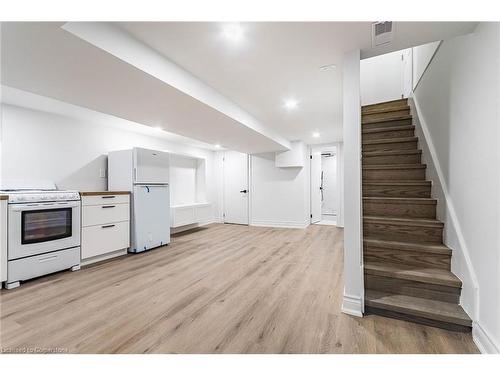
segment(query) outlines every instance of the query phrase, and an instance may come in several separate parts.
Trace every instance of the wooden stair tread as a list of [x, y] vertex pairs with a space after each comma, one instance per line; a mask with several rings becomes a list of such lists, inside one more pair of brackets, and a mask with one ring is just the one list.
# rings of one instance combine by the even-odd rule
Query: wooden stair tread
[[392, 107], [382, 108], [369, 108], [362, 110], [362, 115], [368, 115], [377, 114], [388, 113], [406, 110], [410, 110], [410, 106], [406, 104], [407, 105], [400, 105]]
[[365, 292], [365, 305], [372, 307], [382, 309], [429, 319], [470, 327], [472, 326], [472, 322], [461, 306], [457, 304], [422, 298], [384, 292], [367, 289]]
[[362, 168], [365, 169], [382, 169], [386, 170], [405, 169], [426, 169], [426, 164], [370, 164], [368, 165], [363, 165]]
[[395, 241], [380, 239], [372, 237], [365, 237], [363, 241], [366, 245], [381, 248], [391, 249], [395, 249], [403, 251], [415, 251], [423, 253], [428, 253], [446, 255], [451, 255], [452, 250], [443, 244], [433, 244], [402, 241]]
[[424, 204], [435, 205], [437, 204], [437, 200], [433, 198], [407, 197], [363, 197], [363, 201], [370, 201], [374, 203], [386, 203], [415, 204]]
[[363, 180], [363, 185], [386, 186], [384, 185], [403, 186], [427, 186], [431, 185], [431, 181], [421, 180], [365, 180], [364, 182]]
[[367, 110], [371, 108], [374, 108], [381, 105], [385, 105], [393, 103], [407, 103], [408, 101], [407, 97], [402, 99], [396, 99], [389, 101], [380, 102], [364, 105], [360, 108], [362, 108], [362, 110]]
[[378, 139], [374, 140], [368, 140], [362, 141], [362, 145], [375, 144], [398, 143], [407, 142], [413, 142], [418, 141], [418, 138], [414, 136], [414, 137], [391, 138]]
[[364, 270], [366, 274], [389, 277], [397, 279], [417, 281], [418, 282], [449, 286], [459, 288], [462, 286], [462, 281], [450, 271], [437, 268], [430, 268], [418, 266], [411, 266], [403, 264], [368, 262], [364, 264]]
[[363, 157], [380, 156], [390, 156], [405, 155], [422, 154], [422, 150], [417, 149], [415, 150], [401, 150], [381, 151], [364, 151], [363, 153]]
[[384, 118], [375, 119], [365, 120], [362, 121], [362, 125], [369, 124], [380, 123], [396, 121], [412, 119], [412, 115], [404, 115], [400, 116], [396, 116]]
[[362, 134], [370, 134], [377, 133], [394, 131], [409, 130], [414, 130], [416, 126], [410, 125], [402, 125], [400, 126], [385, 127], [380, 128], [364, 129], [362, 130]]
[[385, 216], [363, 216], [363, 220], [368, 221], [375, 221], [396, 224], [409, 224], [417, 226], [434, 227], [442, 227], [445, 225], [441, 221], [434, 219], [410, 218], [393, 217]]

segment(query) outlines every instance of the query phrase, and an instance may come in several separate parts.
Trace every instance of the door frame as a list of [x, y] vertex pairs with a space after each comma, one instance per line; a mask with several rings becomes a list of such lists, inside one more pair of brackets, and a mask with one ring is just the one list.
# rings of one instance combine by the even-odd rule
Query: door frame
[[222, 223], [225, 224], [243, 225], [250, 226], [251, 218], [251, 212], [250, 214], [251, 206], [251, 199], [252, 195], [251, 182], [251, 175], [250, 171], [251, 165], [251, 155], [246, 153], [247, 175], [247, 198], [248, 196], [247, 203], [247, 224], [240, 224], [230, 223], [226, 222], [226, 188], [225, 184], [226, 172], [226, 167], [225, 160], [227, 152], [236, 152], [234, 151], [228, 150], [222, 152], [222, 162], [223, 166], [222, 171]]
[[312, 183], [313, 185], [312, 177], [311, 158], [313, 151], [323, 150], [327, 148], [335, 148], [336, 163], [337, 191], [337, 215], [336, 213], [337, 222], [336, 227], [343, 227], [343, 212], [342, 208], [343, 200], [343, 192], [342, 188], [343, 182], [343, 155], [342, 142], [334, 142], [331, 143], [312, 145], [309, 146], [309, 192], [309, 206], [310, 216], [309, 220], [310, 224], [314, 224], [312, 221]]

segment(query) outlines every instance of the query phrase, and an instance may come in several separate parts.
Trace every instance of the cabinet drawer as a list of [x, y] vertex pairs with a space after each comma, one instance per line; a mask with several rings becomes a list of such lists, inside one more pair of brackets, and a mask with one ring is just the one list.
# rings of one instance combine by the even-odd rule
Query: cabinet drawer
[[117, 204], [107, 204], [88, 206], [82, 206], [82, 226], [85, 227], [89, 226], [106, 224], [111, 223], [125, 221], [129, 221], [130, 215], [130, 205], [125, 203], [121, 203]]
[[85, 196], [81, 197], [82, 202], [82, 206], [97, 205], [107, 205], [123, 203], [130, 203], [130, 194], [121, 194], [119, 195], [107, 195]]
[[13, 282], [25, 280], [55, 272], [67, 269], [80, 264], [80, 246], [72, 248], [24, 258], [11, 261], [8, 262], [8, 282]]
[[130, 247], [130, 225], [129, 221], [111, 224], [91, 226], [82, 228], [82, 242], [81, 247], [82, 259], [85, 259], [105, 254]]

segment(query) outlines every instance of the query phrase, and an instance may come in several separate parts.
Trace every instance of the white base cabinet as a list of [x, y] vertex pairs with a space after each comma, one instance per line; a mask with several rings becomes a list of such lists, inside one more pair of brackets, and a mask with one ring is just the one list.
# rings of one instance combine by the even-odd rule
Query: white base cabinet
[[81, 254], [82, 264], [84, 265], [107, 259], [125, 254], [130, 246], [130, 194], [121, 192], [114, 194], [111, 192], [107, 192], [100, 195], [97, 193], [82, 193], [82, 221]]
[[176, 228], [182, 226], [199, 223], [206, 223], [211, 221], [212, 217], [212, 207], [210, 203], [195, 203], [191, 204], [187, 204], [171, 206], [170, 212], [171, 218], [171, 227]]

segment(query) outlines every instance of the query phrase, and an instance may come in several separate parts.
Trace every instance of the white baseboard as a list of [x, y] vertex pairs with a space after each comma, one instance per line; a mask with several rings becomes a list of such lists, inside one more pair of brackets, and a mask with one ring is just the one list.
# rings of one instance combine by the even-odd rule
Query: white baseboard
[[302, 229], [306, 228], [310, 225], [309, 220], [307, 220], [302, 222], [288, 221], [275, 221], [257, 220], [253, 220], [250, 225], [252, 226], [265, 227], [288, 228]]
[[175, 228], [171, 228], [171, 234], [174, 234], [193, 229], [201, 227], [207, 225], [215, 223], [219, 223], [223, 222], [216, 219], [213, 219], [205, 221], [202, 222], [189, 224], [182, 226], [177, 227]]
[[363, 307], [362, 298], [357, 296], [348, 295], [344, 294], [343, 299], [341, 311], [346, 314], [355, 316], [359, 317], [363, 317]]
[[127, 247], [126, 249], [123, 249], [102, 255], [100, 255], [82, 260], [81, 262], [81, 266], [86, 266], [95, 263], [100, 262], [124, 255], [127, 255], [128, 251]]
[[493, 341], [492, 339], [481, 326], [478, 322], [473, 322], [472, 332], [473, 340], [476, 345], [482, 354], [500, 354], [500, 346]]
[[224, 223], [223, 217], [214, 217], [212, 221], [209, 223]]

